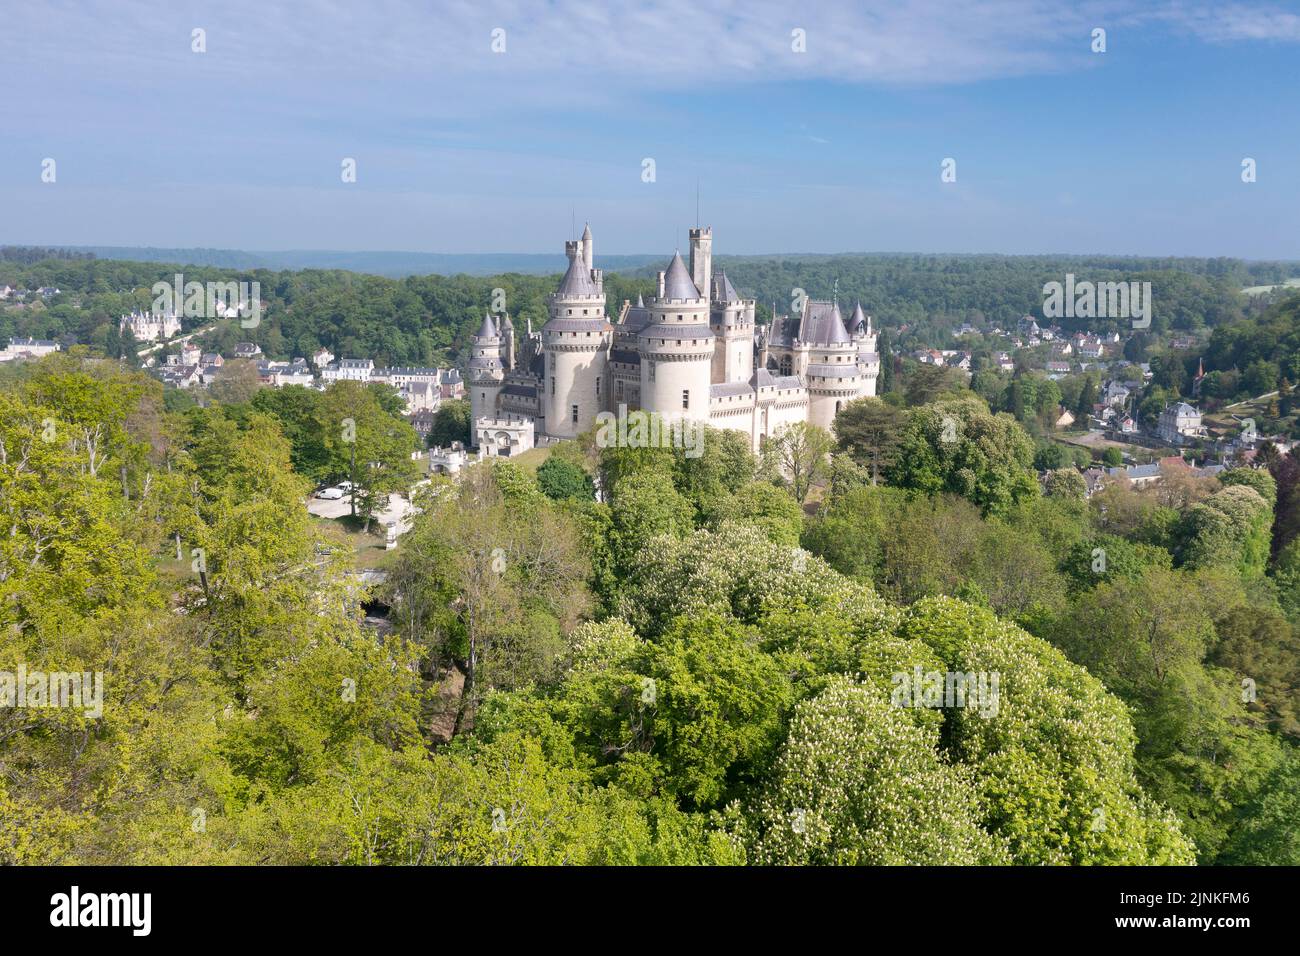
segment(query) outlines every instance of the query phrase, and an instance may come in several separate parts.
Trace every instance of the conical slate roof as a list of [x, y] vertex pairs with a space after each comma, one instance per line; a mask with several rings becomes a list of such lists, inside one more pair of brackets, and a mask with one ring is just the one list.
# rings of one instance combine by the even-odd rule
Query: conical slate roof
[[853, 333], [865, 332], [867, 325], [867, 318], [861, 306], [860, 301], [857, 301], [849, 323], [849, 330]]
[[665, 273], [664, 294], [663, 299], [699, 299], [701, 295], [679, 253], [675, 252], [674, 257]]
[[582, 240], [589, 240], [593, 237], [588, 223], [585, 225], [584, 232], [582, 236]]
[[799, 340], [810, 344], [821, 345], [845, 345], [851, 343], [851, 337], [845, 327], [843, 319], [836, 303], [822, 300], [807, 300], [797, 336]]
[[485, 312], [483, 322], [478, 331], [475, 337], [481, 339], [497, 337], [497, 332], [493, 325], [490, 313]]
[[595, 295], [599, 293], [581, 255], [576, 255], [569, 261], [569, 266], [556, 293], [560, 295]]
[[727, 278], [724, 271], [720, 271], [713, 279], [713, 297], [714, 301], [729, 303], [739, 302], [740, 298], [734, 287]]

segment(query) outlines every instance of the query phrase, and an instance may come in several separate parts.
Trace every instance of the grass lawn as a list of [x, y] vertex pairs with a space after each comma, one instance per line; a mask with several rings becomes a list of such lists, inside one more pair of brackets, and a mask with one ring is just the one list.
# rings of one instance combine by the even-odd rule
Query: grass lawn
[[175, 559], [174, 541], [169, 543], [164, 555], [159, 559], [157, 568], [161, 585], [165, 593], [172, 594], [180, 591], [193, 582], [198, 580], [198, 576], [192, 569], [192, 558], [189, 547], [184, 548], [182, 560]]
[[[1279, 287], [1275, 285], [1263, 285], [1243, 288], [1242, 293], [1248, 295], [1255, 295], [1264, 293]], [[1293, 278], [1286, 280], [1281, 287], [1288, 288], [1300, 287], [1300, 278]]]
[[323, 533], [330, 545], [350, 551], [353, 555], [353, 566], [359, 570], [380, 567], [392, 553], [386, 549], [386, 533], [382, 525], [372, 520], [370, 533], [362, 532], [362, 522], [347, 516], [340, 519], [331, 519], [311, 516], [311, 520]]
[[810, 486], [806, 499], [802, 506], [805, 513], [810, 516], [815, 515], [817, 511], [829, 492], [829, 484], [817, 483]]
[[530, 474], [535, 474], [538, 468], [549, 456], [553, 446], [535, 447], [517, 457], [510, 459]]

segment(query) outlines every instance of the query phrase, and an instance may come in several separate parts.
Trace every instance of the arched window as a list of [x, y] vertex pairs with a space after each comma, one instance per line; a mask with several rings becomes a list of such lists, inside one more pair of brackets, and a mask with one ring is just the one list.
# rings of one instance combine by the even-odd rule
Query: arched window
[[780, 373], [784, 376], [788, 376], [792, 374], [792, 360], [790, 356], [784, 356], [780, 362]]

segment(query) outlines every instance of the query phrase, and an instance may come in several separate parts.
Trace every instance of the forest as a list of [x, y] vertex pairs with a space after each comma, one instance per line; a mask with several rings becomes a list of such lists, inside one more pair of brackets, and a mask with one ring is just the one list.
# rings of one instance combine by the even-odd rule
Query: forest
[[[385, 564], [385, 582], [366, 585], [303, 507], [316, 481], [356, 472], [346, 419], [376, 495], [412, 480], [395, 465], [416, 443], [386, 396], [345, 382], [314, 398], [283, 390], [170, 410], [157, 381], [80, 347], [0, 372], [0, 671], [103, 673], [102, 715], [36, 701], [0, 708], [0, 862], [15, 864], [1134, 864], [1300, 864], [1300, 460], [1265, 450], [1260, 467], [1204, 478], [1178, 474], [1146, 491], [1115, 484], [1086, 500], [1080, 472], [1065, 464], [1039, 479], [1031, 434], [972, 390], [940, 380], [845, 406], [832, 433], [796, 425], [754, 452], [740, 433], [709, 430], [698, 458], [674, 448], [599, 447], [592, 436], [554, 446], [540, 468], [492, 459], [418, 489], [415, 523]], [[953, 674], [980, 678], [977, 708], [942, 695]], [[376, 604], [386, 609], [386, 628], [367, 620]]]
[[[434, 365], [460, 362], [497, 288], [521, 335], [530, 321], [535, 330], [546, 321], [546, 297], [558, 284], [561, 256], [553, 276], [510, 274], [486, 277], [422, 275], [396, 279], [335, 270], [270, 271], [89, 259], [69, 253], [50, 259], [48, 250], [0, 249], [0, 284], [31, 289], [53, 285], [62, 291], [53, 300], [0, 308], [0, 340], [15, 334], [82, 344], [114, 357], [135, 353], [137, 347], [117, 334], [117, 319], [128, 311], [151, 307], [150, 286], [182, 272], [187, 281], [257, 281], [266, 304], [261, 324], [255, 330], [224, 322], [199, 340], [202, 348], [227, 353], [237, 341], [253, 340], [270, 359], [305, 357], [324, 345], [337, 356], [371, 358], [379, 365]], [[1243, 286], [1279, 282], [1295, 274], [1296, 264], [1219, 259], [1148, 259], [1094, 256], [927, 256], [901, 255], [717, 257], [715, 267], [725, 270], [742, 295], [756, 299], [758, 322], [769, 321], [773, 308], [788, 313], [795, 288], [815, 298], [860, 299], [896, 352], [923, 347], [952, 347], [952, 332], [963, 323], [1008, 329], [1023, 315], [1042, 317], [1043, 285], [1071, 273], [1097, 281], [1151, 281], [1155, 305], [1150, 330], [1142, 334], [1154, 345], [1169, 331], [1201, 333], [1256, 317], [1274, 302], [1275, 295], [1243, 296]], [[652, 267], [606, 275], [606, 294], [612, 316], [623, 302], [654, 291]], [[1095, 331], [1129, 331], [1120, 320], [1077, 320], [1063, 323]], [[1214, 361], [1239, 361], [1224, 342]], [[185, 318], [185, 331], [213, 324], [199, 319]]]

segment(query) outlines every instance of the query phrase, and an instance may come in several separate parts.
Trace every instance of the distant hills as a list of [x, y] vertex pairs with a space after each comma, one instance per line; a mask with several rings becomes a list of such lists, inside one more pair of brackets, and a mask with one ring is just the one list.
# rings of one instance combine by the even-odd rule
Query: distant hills
[[[207, 248], [175, 248], [120, 246], [0, 246], [0, 260], [33, 262], [45, 257], [105, 259], [239, 270], [264, 269], [273, 271], [315, 269], [348, 271], [392, 278], [427, 275], [484, 277], [514, 273], [524, 275], [552, 275], [564, 272], [564, 256], [550, 253], [476, 253], [452, 254], [397, 251], [368, 252], [319, 250], [262, 251]], [[1213, 276], [1239, 271], [1245, 286], [1254, 281], [1280, 283], [1295, 275], [1300, 263], [1166, 257], [1052, 255], [1022, 256], [895, 252], [849, 253], [788, 253], [714, 257], [715, 267], [742, 270], [747, 266], [782, 264], [793, 267], [822, 263], [851, 270], [865, 262], [930, 263], [961, 263], [967, 267], [1039, 264], [1051, 269], [1070, 264], [1080, 267], [1139, 270], [1169, 269]], [[607, 272], [651, 279], [669, 258], [661, 252], [631, 255], [601, 255], [599, 265]], [[1246, 289], [1248, 294], [1263, 291], [1270, 286], [1260, 285]]]
[[[556, 254], [481, 253], [449, 254], [411, 252], [351, 252], [320, 250], [257, 251], [202, 248], [171, 248], [104, 246], [58, 246], [71, 252], [90, 253], [100, 259], [172, 263], [244, 270], [262, 268], [272, 270], [337, 269], [397, 278], [413, 275], [457, 275], [483, 276], [513, 273], [538, 275], [564, 272], [564, 256]], [[665, 259], [663, 255], [601, 256], [601, 266], [608, 271], [633, 271]]]

